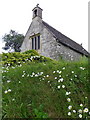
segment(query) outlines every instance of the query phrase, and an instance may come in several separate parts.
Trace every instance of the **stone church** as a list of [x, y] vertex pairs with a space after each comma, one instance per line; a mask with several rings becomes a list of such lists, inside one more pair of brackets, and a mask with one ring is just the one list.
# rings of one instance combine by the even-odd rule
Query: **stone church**
[[66, 60], [77, 60], [83, 56], [89, 56], [89, 53], [79, 44], [75, 42], [57, 30], [51, 26], [47, 23], [42, 20], [42, 11], [43, 11], [39, 6], [39, 4], [37, 4], [35, 8], [32, 10], [33, 14], [32, 21], [27, 32], [25, 36], [25, 38], [22, 44], [21, 48], [21, 52], [25, 52], [23, 51], [34, 49], [38, 51], [38, 53], [39, 53], [44, 56], [49, 57], [53, 59], [59, 60], [58, 59], [62, 58]]

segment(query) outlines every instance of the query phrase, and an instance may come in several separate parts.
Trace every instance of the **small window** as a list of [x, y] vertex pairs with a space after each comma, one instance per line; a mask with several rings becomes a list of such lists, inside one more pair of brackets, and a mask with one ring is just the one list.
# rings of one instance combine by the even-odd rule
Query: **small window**
[[34, 11], [35, 17], [37, 16], [37, 10]]
[[40, 36], [38, 36], [38, 49], [40, 49]]
[[32, 38], [32, 49], [34, 49], [34, 38]]
[[37, 40], [35, 36], [35, 51], [37, 48]]

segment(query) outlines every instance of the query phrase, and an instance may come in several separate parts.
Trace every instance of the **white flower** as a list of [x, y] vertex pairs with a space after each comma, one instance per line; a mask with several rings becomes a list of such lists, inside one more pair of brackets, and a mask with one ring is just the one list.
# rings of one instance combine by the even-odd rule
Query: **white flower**
[[57, 79], [57, 77], [54, 78]]
[[19, 83], [21, 83], [20, 80]]
[[52, 72], [55, 73], [55, 71]]
[[58, 76], [61, 77], [61, 75]]
[[82, 118], [82, 114], [79, 114], [79, 118]]
[[74, 71], [71, 72], [74, 73]]
[[89, 111], [88, 108], [85, 108], [83, 111], [87, 113]]
[[49, 75], [46, 75], [46, 77], [49, 77]]
[[69, 107], [68, 105], [68, 109], [72, 109], [72, 108], [71, 104]]
[[72, 81], [72, 77], [70, 80]]
[[68, 112], [68, 116], [72, 115], [71, 114], [71, 112]]
[[62, 85], [62, 88], [65, 88], [65, 85]]
[[64, 70], [65, 68], [66, 67], [61, 68]]
[[76, 110], [73, 110], [73, 113], [76, 113]]
[[39, 73], [42, 75], [43, 73], [44, 72]]
[[80, 109], [77, 111], [80, 113], [82, 113], [82, 110]]
[[86, 68], [80, 67], [80, 69], [84, 70]]
[[67, 95], [71, 94], [71, 92], [66, 92], [66, 96]]
[[14, 97], [12, 100], [13, 101], [15, 101]]
[[60, 86], [58, 86], [58, 89], [60, 89]]
[[37, 73], [36, 75], [35, 73], [35, 77], [38, 77]]
[[33, 75], [35, 75], [34, 71], [32, 74]]
[[21, 76], [24, 77], [24, 75]]
[[7, 80], [7, 83], [12, 82], [9, 80]]
[[67, 101], [70, 102], [72, 100], [69, 98], [67, 98]]
[[11, 89], [8, 89], [8, 92], [11, 92]]
[[59, 78], [58, 82], [62, 81], [60, 80]]
[[57, 73], [59, 73], [59, 70], [57, 70]]
[[77, 77], [77, 75], [74, 76]]
[[63, 78], [61, 78], [60, 81], [63, 82]]
[[83, 105], [84, 104], [80, 104], [81, 108]]
[[9, 92], [7, 91], [6, 89], [4, 92], [5, 94]]
[[59, 71], [59, 74], [63, 73], [61, 72], [63, 71]]

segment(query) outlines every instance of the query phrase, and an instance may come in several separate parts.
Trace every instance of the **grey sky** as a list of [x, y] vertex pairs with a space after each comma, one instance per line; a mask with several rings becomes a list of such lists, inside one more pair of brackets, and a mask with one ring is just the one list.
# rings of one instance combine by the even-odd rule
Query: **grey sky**
[[43, 10], [43, 20], [45, 21], [52, 26], [70, 38], [80, 44], [82, 43], [84, 48], [87, 50], [88, 50], [88, 0], [1, 0], [0, 3], [0, 16], [1, 14], [0, 23], [0, 48], [2, 47], [1, 40], [2, 36], [6, 33], [10, 33], [9, 32], [11, 29], [16, 30], [16, 31], [25, 35], [30, 24], [32, 20], [32, 10], [36, 5], [37, 3], [41, 4], [39, 5]]

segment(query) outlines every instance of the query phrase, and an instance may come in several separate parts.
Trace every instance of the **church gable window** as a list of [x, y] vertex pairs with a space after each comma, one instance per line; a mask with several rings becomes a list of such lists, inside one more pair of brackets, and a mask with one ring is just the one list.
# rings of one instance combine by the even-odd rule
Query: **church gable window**
[[38, 50], [39, 48], [40, 50], [40, 34], [35, 34], [37, 35], [34, 35], [30, 37], [32, 41], [32, 49]]

